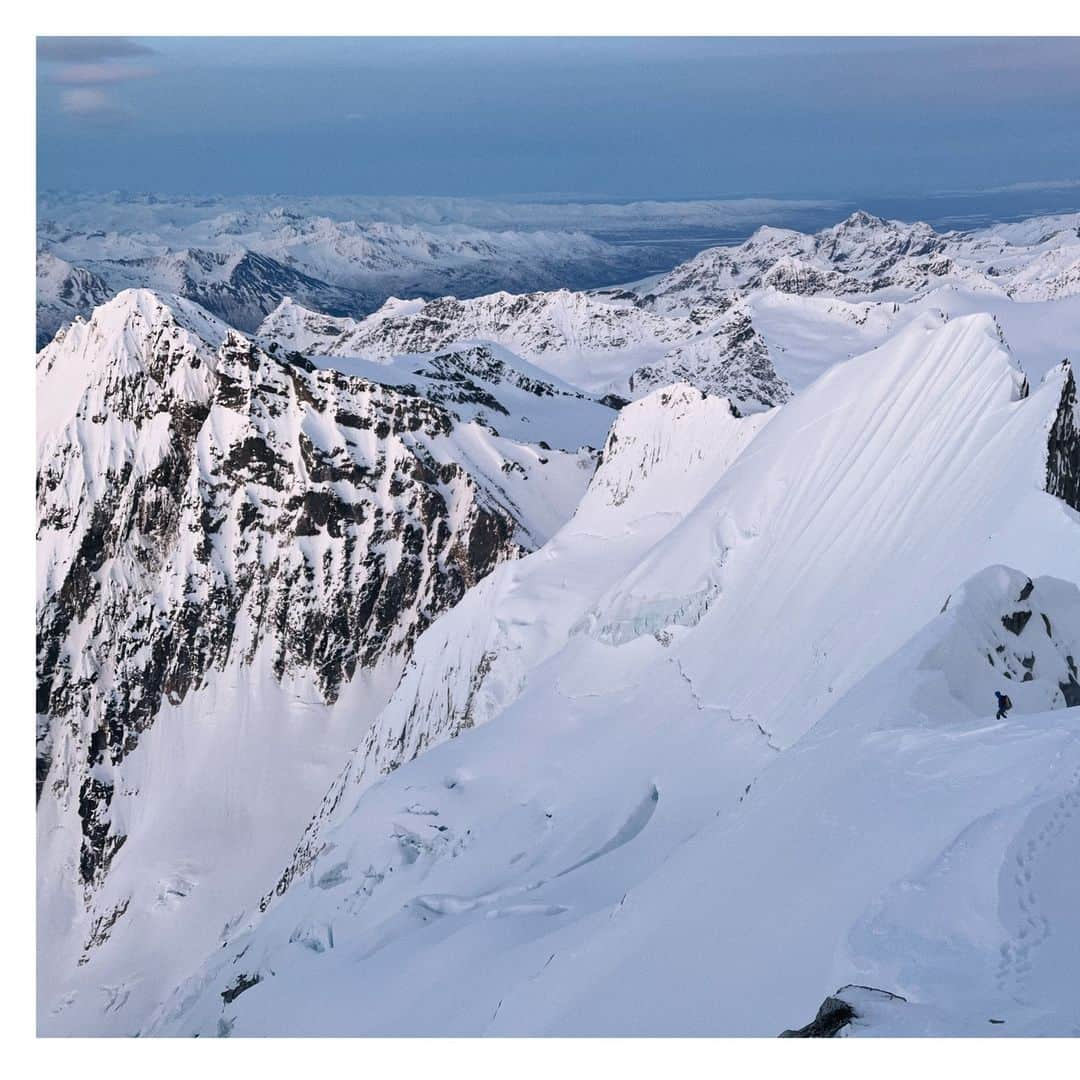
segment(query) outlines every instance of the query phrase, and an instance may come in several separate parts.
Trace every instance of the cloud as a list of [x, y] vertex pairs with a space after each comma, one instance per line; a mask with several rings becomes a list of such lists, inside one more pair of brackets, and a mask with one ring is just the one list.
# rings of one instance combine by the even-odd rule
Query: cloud
[[39, 61], [74, 64], [91, 64], [109, 60], [152, 54], [156, 50], [131, 38], [98, 36], [100, 37], [37, 37], [37, 57]]
[[115, 105], [109, 96], [102, 90], [89, 87], [82, 87], [63, 91], [60, 96], [60, 108], [66, 113], [78, 115], [99, 115], [106, 113], [115, 112]]
[[1021, 182], [993, 188], [987, 190], [995, 193], [1033, 191], [1067, 190], [1080, 187], [1080, 179], [1059, 179], [1055, 180], [1046, 180]]
[[151, 48], [129, 38], [111, 37], [80, 38], [70, 37], [37, 38], [37, 53], [40, 64], [39, 75], [41, 82], [61, 87], [57, 100], [59, 112], [82, 119], [108, 122], [122, 119], [130, 113], [105, 88], [154, 75], [156, 70], [137, 59], [155, 52]]
[[155, 73], [153, 68], [142, 66], [123, 66], [104, 63], [67, 65], [52, 75], [50, 81], [61, 84], [74, 85], [97, 85], [121, 82], [146, 77]]

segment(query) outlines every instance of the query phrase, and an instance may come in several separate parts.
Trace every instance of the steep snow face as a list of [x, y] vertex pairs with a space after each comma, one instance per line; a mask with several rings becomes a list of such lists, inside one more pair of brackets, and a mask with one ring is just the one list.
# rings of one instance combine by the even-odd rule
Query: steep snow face
[[419, 305], [391, 301], [376, 313], [338, 333], [335, 326], [326, 332], [313, 312], [303, 317], [304, 331], [294, 329], [298, 318], [290, 310], [272, 315], [257, 332], [259, 340], [302, 340], [310, 351], [329, 356], [387, 360], [399, 354], [425, 354], [468, 343], [496, 343], [556, 377], [592, 393], [638, 396], [674, 381], [686, 381], [716, 396], [729, 396], [745, 411], [758, 411], [787, 400], [790, 390], [773, 369], [766, 344], [754, 329], [747, 310], [732, 299], [707, 319], [661, 317], [625, 301], [618, 292], [588, 294], [564, 291], [516, 295], [503, 292], [468, 300], [446, 298]]
[[[137, 290], [122, 293], [86, 322], [78, 320], [38, 356], [39, 443], [38, 514], [38, 779], [41, 802], [41, 918], [55, 931], [43, 993], [71, 975], [78, 960], [95, 979], [94, 951], [117, 934], [135, 948], [140, 921], [158, 897], [144, 875], [171, 860], [170, 873], [220, 899], [189, 906], [177, 917], [184, 925], [199, 911], [202, 931], [244, 883], [232, 878], [227, 849], [207, 855], [208, 807], [234, 807], [237, 790], [264, 806], [271, 777], [286, 787], [256, 834], [228, 836], [249, 848], [244, 857], [268, 876], [283, 864], [303, 822], [392, 687], [414, 640], [431, 621], [501, 562], [539, 545], [570, 516], [595, 464], [587, 445], [568, 452], [513, 441], [416, 393], [268, 354], [190, 302]], [[220, 780], [221, 764], [242, 774], [224, 794], [189, 765], [169, 765], [170, 753], [188, 755]], [[174, 783], [204, 794], [202, 809], [184, 816]], [[176, 930], [158, 923], [155, 933], [172, 934], [174, 962], [185, 954]], [[239, 727], [206, 723], [214, 715], [248, 717]], [[534, 418], [540, 436], [545, 415], [558, 418], [558, 398]]]
[[566, 644], [573, 627], [601, 593], [667, 533], [744, 450], [772, 414], [736, 418], [727, 400], [710, 397], [687, 385], [675, 385], [625, 407], [604, 445], [603, 459], [575, 515], [540, 552], [497, 570], [423, 636], [390, 702], [374, 724], [353, 761], [332, 788], [279, 881], [279, 895], [297, 875], [303, 875], [320, 849], [327, 822], [342, 814], [369, 784], [427, 749], [499, 714], [527, 688], [531, 671]]
[[[837, 366], [788, 404], [755, 442], [754, 452], [740, 460], [669, 537], [604, 597], [590, 614], [590, 634], [617, 645], [669, 628], [703, 626], [686, 647], [683, 665], [704, 698], [765, 720], [780, 744], [793, 740], [859, 676], [933, 612], [953, 583], [988, 563], [1038, 561], [1038, 568], [1070, 575], [1072, 522], [1066, 504], [1045, 494], [1048, 435], [1066, 387], [1059, 372], [1030, 397], [989, 317], [975, 316], [942, 324], [931, 318], [920, 320], [873, 353]], [[760, 641], [782, 661], [765, 673], [742, 660], [746, 640]], [[856, 610], [872, 618], [867, 627], [851, 614]], [[906, 584], [898, 593], [900, 567]]]
[[[1015, 1034], [1072, 1031], [1077, 993], [1032, 948], [1042, 916], [1069, 950], [1080, 937], [1067, 877], [1080, 761], [1073, 702], [1080, 620], [1080, 527], [1075, 510], [1046, 490], [1051, 431], [1072, 403], [1064, 369], [1030, 394], [988, 318], [918, 321], [888, 346], [836, 368], [768, 419], [709, 416], [728, 451], [679, 490], [662, 468], [655, 479], [679, 510], [656, 522], [626, 484], [668, 439], [679, 463], [682, 431], [706, 420], [681, 390], [668, 423], [659, 398], [627, 408], [605, 450], [605, 462], [574, 520], [543, 550], [494, 574], [424, 635], [394, 699], [375, 727], [388, 735], [379, 783], [351, 783], [380, 760], [369, 743], [334, 789], [279, 889], [158, 1011], [143, 1033], [772, 1034], [806, 1021], [834, 986], [866, 982], [943, 1011], [972, 983], [949, 1033], [982, 1033], [989, 1017], [1005, 1018]], [[565, 611], [591, 540], [618, 565], [577, 612]], [[1008, 691], [1015, 705], [1006, 721], [994, 721], [994, 690]], [[619, 545], [645, 522], [658, 527], [639, 547]], [[395, 769], [394, 740], [421, 755]], [[1024, 870], [1046, 874], [1029, 898]]]
[[942, 321], [971, 314], [991, 314], [1003, 331], [1005, 344], [1023, 361], [1024, 370], [1035, 383], [1070, 355], [1070, 343], [1080, 335], [1080, 294], [1053, 300], [1018, 302], [1006, 296], [975, 292], [947, 284], [909, 301], [851, 301], [825, 295], [804, 296], [767, 289], [750, 292], [745, 301], [755, 327], [766, 342], [776, 370], [799, 392], [835, 364], [879, 346], [906, 325], [928, 314]]

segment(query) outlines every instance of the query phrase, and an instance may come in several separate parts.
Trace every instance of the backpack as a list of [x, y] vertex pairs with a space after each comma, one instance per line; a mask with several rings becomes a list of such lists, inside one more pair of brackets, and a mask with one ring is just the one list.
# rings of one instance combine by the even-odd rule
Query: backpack
[[1012, 708], [1012, 704], [1011, 699], [1006, 695], [1002, 695], [1000, 701], [1001, 699], [1001, 706], [1004, 710], [1008, 710]]

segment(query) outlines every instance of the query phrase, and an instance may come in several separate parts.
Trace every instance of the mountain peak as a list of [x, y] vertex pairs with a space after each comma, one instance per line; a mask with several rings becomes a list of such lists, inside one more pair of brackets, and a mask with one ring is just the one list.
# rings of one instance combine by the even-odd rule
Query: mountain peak
[[842, 229], [860, 229], [886, 227], [890, 224], [884, 219], [861, 209], [855, 211], [835, 228]]

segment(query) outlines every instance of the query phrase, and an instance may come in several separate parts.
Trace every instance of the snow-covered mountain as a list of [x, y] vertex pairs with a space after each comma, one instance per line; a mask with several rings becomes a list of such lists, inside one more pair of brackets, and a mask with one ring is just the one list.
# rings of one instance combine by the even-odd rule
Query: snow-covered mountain
[[[542, 551], [497, 571], [420, 638], [404, 679], [277, 884], [142, 1029], [153, 1034], [774, 1034], [805, 1022], [835, 986], [859, 982], [902, 997], [916, 1008], [865, 1012], [873, 1032], [991, 1033], [1070, 1033], [1078, 999], [1054, 957], [1080, 943], [1069, 868], [1080, 834], [1077, 650], [1080, 646], [1080, 515], [1049, 488], [1061, 483], [1050, 434], [1076, 422], [1074, 379], [1064, 367], [1030, 393], [986, 316], [912, 326], [890, 345], [839, 367], [772, 415], [741, 419], [687, 388], [659, 392], [623, 411], [579, 512]], [[1007, 689], [1015, 705], [1006, 721], [993, 721], [994, 689]], [[720, 445], [705, 452], [699, 436], [720, 426]]]
[[564, 380], [601, 395], [639, 396], [655, 387], [685, 380], [710, 393], [730, 397], [744, 410], [757, 411], [785, 401], [791, 391], [772, 366], [767, 346], [754, 328], [745, 306], [733, 299], [707, 319], [662, 316], [646, 311], [625, 299], [563, 290], [519, 295], [502, 292], [467, 300], [447, 298], [425, 302], [390, 299], [377, 311], [361, 321], [330, 320], [287, 300], [261, 324], [255, 335], [259, 340], [303, 348], [329, 357], [360, 357], [381, 362], [402, 354], [423, 354], [465, 343], [496, 343]]
[[996, 226], [984, 230], [939, 234], [927, 224], [886, 221], [859, 210], [844, 221], [812, 235], [769, 227], [761, 228], [742, 246], [710, 249], [650, 284], [647, 302], [652, 310], [688, 310], [717, 296], [717, 289], [770, 287], [799, 295], [867, 296], [874, 293], [884, 299], [909, 299], [912, 294], [948, 283], [1020, 299], [1044, 299], [1076, 293], [1080, 261], [1080, 222], [1075, 215], [1035, 219], [1020, 225]]
[[302, 270], [261, 253], [246, 250], [216, 251], [199, 248], [188, 249], [127, 259], [95, 260], [92, 264], [102, 280], [107, 280], [114, 291], [130, 288], [144, 288], [192, 300], [236, 328], [252, 331], [283, 297], [291, 296], [330, 314], [354, 314], [370, 309], [372, 298], [359, 291], [327, 283]]
[[[839, 1034], [1073, 1034], [1080, 1000], [1055, 958], [1080, 949], [1073, 864], [1080, 847], [1080, 407], [1068, 353], [1080, 332], [1077, 221], [1050, 219], [959, 235], [859, 215], [813, 236], [773, 229], [629, 286], [387, 301], [363, 317], [251, 277], [245, 334], [185, 296], [131, 288], [74, 321], [38, 354], [39, 1031], [50, 1034], [776, 1034], [805, 1025]], [[995, 689], [1011, 695], [1013, 711], [995, 720]]]
[[[309, 707], [309, 722], [278, 733], [280, 758], [268, 775], [305, 763], [301, 787], [314, 802], [366, 729], [357, 685], [374, 701], [392, 685], [417, 634], [500, 562], [537, 547], [571, 514], [592, 470], [613, 412], [582, 394], [559, 394], [501, 368], [508, 395], [488, 371], [463, 384], [494, 414], [510, 408], [544, 445], [514, 440], [481, 423], [471, 394], [422, 396], [413, 385], [372, 382], [356, 374], [317, 369], [297, 355], [276, 359], [189, 301], [138, 290], [125, 292], [58, 336], [39, 356], [38, 607], [38, 780], [49, 839], [41, 855], [47, 881], [64, 883], [45, 910], [83, 909], [54, 943], [58, 959], [67, 944], [83, 957], [104, 941], [119, 911], [134, 915], [141, 898], [119, 893], [110, 869], [119, 852], [135, 862], [161, 840], [144, 813], [171, 783], [144, 777], [159, 724], [188, 723], [222, 697], [243, 713], [226, 688], [266, 680], [259, 694], [269, 716], [241, 734], [203, 729], [199, 755], [217, 756], [227, 741], [239, 774], [252, 749], [244, 741], [275, 737], [275, 711], [287, 714], [297, 698]], [[249, 838], [249, 859], [268, 850], [281, 861], [307, 815]], [[200, 826], [170, 816], [172, 846], [194, 858]], [[245, 779], [265, 798], [266, 773]], [[231, 806], [246, 782], [238, 779], [226, 801]], [[344, 693], [349, 710], [333, 710]]]
[[1003, 327], [1007, 340], [1026, 357], [1031, 373], [1038, 378], [1063, 358], [1063, 343], [1055, 336], [1061, 317], [1046, 319], [1046, 304], [1059, 301], [1080, 324], [1080, 216], [1049, 218], [970, 233], [938, 234], [926, 224], [890, 223], [861, 212], [814, 236], [767, 226], [737, 247], [711, 248], [668, 273], [630, 285], [587, 292], [498, 293], [463, 300], [450, 297], [428, 301], [391, 299], [363, 320], [334, 320], [287, 299], [258, 327], [258, 338], [331, 356], [379, 360], [403, 353], [424, 353], [462, 343], [495, 342], [564, 379], [597, 393], [633, 397], [676, 381], [687, 381], [748, 411], [779, 405], [833, 364], [876, 347], [909, 322], [929, 312], [952, 316], [989, 310]]
[[103, 279], [85, 268], [72, 265], [46, 251], [37, 254], [37, 310], [36, 317], [37, 335], [36, 348], [42, 349], [63, 326], [67, 325], [77, 317], [86, 314], [109, 299], [112, 294]]
[[[200, 207], [123, 203], [106, 223], [133, 222], [124, 232], [89, 228], [89, 211], [46, 199], [39, 228], [39, 249], [93, 273], [98, 291], [142, 286], [192, 299], [232, 325], [262, 337], [302, 336], [304, 347], [374, 359], [482, 340], [492, 341], [592, 392], [633, 396], [680, 379], [758, 409], [780, 403], [835, 362], [878, 345], [903, 323], [927, 309], [959, 314], [988, 310], [998, 318], [1014, 346], [1031, 355], [1044, 323], [1037, 304], [1064, 299], [1080, 311], [1080, 215], [1065, 215], [969, 232], [938, 233], [927, 224], [886, 221], [863, 212], [812, 235], [767, 225], [738, 246], [709, 248], [675, 269], [628, 286], [583, 292], [569, 288], [655, 263], [656, 256], [578, 232], [482, 231], [460, 224], [421, 226], [350, 220], [259, 203], [230, 210], [212, 201]], [[64, 274], [39, 274], [40, 338], [75, 313], [87, 314], [101, 295], [64, 284]], [[1042, 370], [1061, 360], [1055, 351]], [[299, 331], [298, 320], [318, 327]], [[336, 326], [328, 318], [352, 316]], [[714, 376], [723, 363], [729, 377]]]
[[[523, 290], [599, 284], [633, 271], [641, 273], [657, 268], [658, 256], [648, 248], [612, 244], [577, 230], [488, 230], [457, 224], [425, 226], [336, 219], [275, 206], [252, 211], [228, 210], [177, 225], [166, 218], [148, 221], [145, 228], [116, 231], [85, 227], [76, 213], [74, 222], [62, 203], [52, 208], [60, 217], [43, 217], [38, 226], [38, 251], [87, 267], [114, 292], [130, 287], [144, 287], [190, 298], [239, 329], [251, 331], [286, 295], [329, 314], [361, 315], [375, 309], [388, 296], [478, 295], [499, 287]], [[49, 309], [59, 300], [55, 281], [39, 278], [39, 303]], [[94, 303], [73, 306], [76, 313], [88, 315]]]

